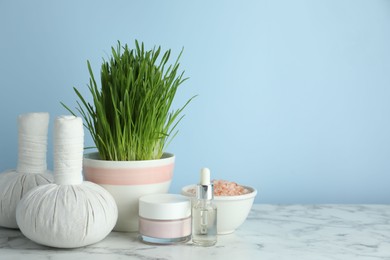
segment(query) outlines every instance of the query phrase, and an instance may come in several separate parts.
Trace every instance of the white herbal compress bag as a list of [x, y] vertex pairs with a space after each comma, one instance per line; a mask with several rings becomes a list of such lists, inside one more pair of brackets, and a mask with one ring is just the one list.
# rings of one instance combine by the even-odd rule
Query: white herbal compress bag
[[16, 207], [20, 200], [28, 191], [37, 186], [53, 182], [53, 175], [47, 169], [46, 155], [47, 151], [47, 138], [49, 118], [49, 113], [29, 113], [18, 116], [18, 162], [16, 170], [8, 170], [0, 175], [0, 226], [11, 228], [18, 228], [16, 220]]
[[37, 243], [49, 246], [63, 248], [72, 248], [84, 246], [98, 242], [107, 236], [111, 231], [116, 223], [118, 213], [115, 201], [107, 191], [98, 185], [91, 182], [83, 181], [82, 176], [83, 141], [84, 139], [83, 126], [81, 118], [72, 116], [63, 116], [57, 118], [55, 122], [54, 139], [54, 173], [55, 183], [37, 187], [24, 196], [17, 208], [17, 222], [23, 234], [30, 239]]

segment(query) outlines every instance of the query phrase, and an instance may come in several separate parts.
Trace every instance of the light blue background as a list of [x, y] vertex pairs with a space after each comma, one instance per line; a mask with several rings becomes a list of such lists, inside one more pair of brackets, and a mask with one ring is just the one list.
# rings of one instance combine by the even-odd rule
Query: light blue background
[[[75, 1], [26, 1], [0, 1], [0, 121], [0, 171], [15, 167], [17, 155], [17, 134], [16, 118], [18, 114], [34, 111], [47, 111], [51, 113], [51, 132], [55, 116], [66, 113], [59, 101], [74, 107], [76, 98], [71, 86], [81, 88], [85, 94], [88, 77], [86, 59], [90, 60], [97, 75], [102, 59], [106, 57], [117, 40], [133, 45], [134, 39], [144, 41], [149, 48], [160, 44], [164, 49], [171, 48], [176, 55], [183, 47], [182, 67], [190, 78], [177, 95], [176, 108], [194, 94], [200, 94], [185, 111], [186, 116], [179, 126], [180, 132], [168, 150], [176, 154], [177, 162], [171, 192], [179, 192], [180, 187], [197, 181], [199, 168], [209, 166], [215, 179], [227, 179], [258, 188], [257, 203], [390, 203], [390, 1], [380, 0], [266, 1], [262, 0], [240, 1]], [[48, 157], [49, 167], [52, 167], [52, 142], [50, 138]], [[91, 139], [87, 136], [86, 145], [92, 145]]]

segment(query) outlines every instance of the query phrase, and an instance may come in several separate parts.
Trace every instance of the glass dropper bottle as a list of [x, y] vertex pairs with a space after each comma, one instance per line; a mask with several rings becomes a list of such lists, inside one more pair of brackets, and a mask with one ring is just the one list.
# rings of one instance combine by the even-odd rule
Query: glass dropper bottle
[[217, 240], [217, 209], [213, 201], [213, 185], [210, 180], [210, 170], [207, 168], [202, 168], [200, 175], [200, 182], [197, 186], [195, 203], [192, 208], [192, 240], [195, 245], [204, 246], [212, 246], [216, 244]]

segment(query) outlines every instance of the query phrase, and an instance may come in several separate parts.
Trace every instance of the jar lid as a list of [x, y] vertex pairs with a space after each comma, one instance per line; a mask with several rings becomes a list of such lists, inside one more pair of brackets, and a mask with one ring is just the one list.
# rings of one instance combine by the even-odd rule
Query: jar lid
[[191, 214], [191, 202], [189, 198], [181, 195], [175, 194], [154, 194], [142, 196], [139, 200], [139, 216], [144, 218], [158, 220], [170, 220], [188, 218]]

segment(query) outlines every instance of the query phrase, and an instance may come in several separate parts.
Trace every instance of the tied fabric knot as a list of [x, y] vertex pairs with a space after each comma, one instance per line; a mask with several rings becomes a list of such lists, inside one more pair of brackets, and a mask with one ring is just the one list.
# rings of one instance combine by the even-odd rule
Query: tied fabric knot
[[82, 119], [74, 116], [61, 116], [56, 119], [54, 137], [54, 173], [55, 183], [61, 185], [74, 185], [81, 184], [83, 180], [82, 173], [82, 167], [84, 143], [84, 136]]
[[47, 138], [49, 119], [49, 113], [29, 113], [29, 114], [18, 115], [18, 158], [17, 171], [21, 173], [27, 173], [31, 174], [42, 173], [46, 171], [47, 169], [46, 155], [47, 151]]

